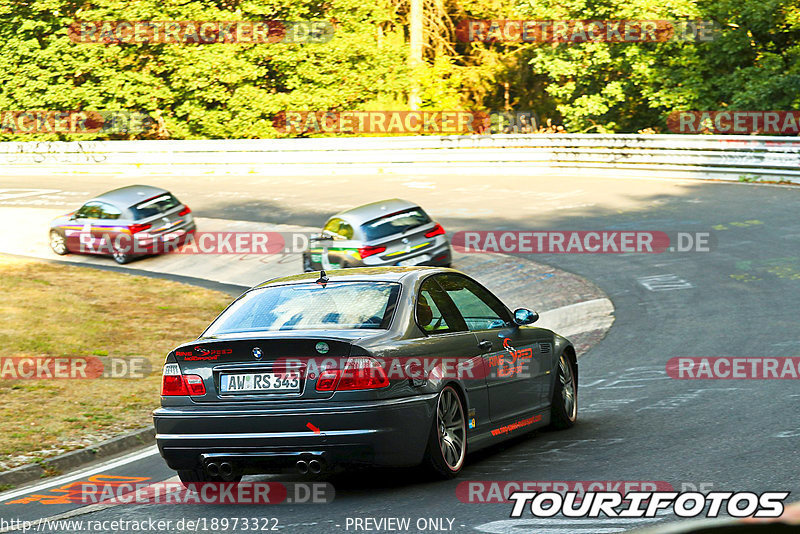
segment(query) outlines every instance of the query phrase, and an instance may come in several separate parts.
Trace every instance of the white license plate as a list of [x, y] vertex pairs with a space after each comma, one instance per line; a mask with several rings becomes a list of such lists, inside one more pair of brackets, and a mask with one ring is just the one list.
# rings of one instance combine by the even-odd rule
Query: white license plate
[[424, 254], [420, 256], [398, 262], [398, 266], [412, 266], [421, 264], [430, 260], [430, 255]]
[[268, 392], [272, 391], [289, 392], [300, 392], [300, 378], [298, 373], [240, 373], [238, 374], [222, 374], [220, 377], [220, 393], [227, 393], [250, 392]]

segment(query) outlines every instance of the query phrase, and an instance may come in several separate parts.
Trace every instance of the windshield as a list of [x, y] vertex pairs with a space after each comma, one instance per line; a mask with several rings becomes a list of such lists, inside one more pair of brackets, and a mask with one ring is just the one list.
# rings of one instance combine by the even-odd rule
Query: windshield
[[427, 214], [420, 208], [414, 208], [385, 216], [362, 225], [363, 230], [367, 240], [373, 240], [382, 238], [408, 230], [432, 222]]
[[374, 282], [330, 282], [324, 286], [314, 283], [267, 287], [249, 292], [233, 304], [212, 323], [203, 335], [205, 337], [220, 334], [256, 331], [351, 329], [388, 329], [401, 286], [396, 283]]
[[157, 215], [170, 210], [180, 205], [178, 199], [171, 194], [167, 193], [145, 201], [130, 208], [132, 212], [135, 220], [143, 219]]

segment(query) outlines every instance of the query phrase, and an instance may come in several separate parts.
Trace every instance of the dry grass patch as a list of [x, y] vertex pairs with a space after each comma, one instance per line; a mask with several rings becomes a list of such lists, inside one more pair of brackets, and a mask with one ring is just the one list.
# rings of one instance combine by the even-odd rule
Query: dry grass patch
[[144, 379], [0, 380], [0, 470], [5, 469], [101, 441], [118, 433], [152, 424], [151, 412], [159, 403], [161, 365], [166, 353], [180, 343], [195, 338], [231, 299], [227, 294], [171, 281], [21, 259], [0, 255], [0, 342], [3, 357], [74, 357], [97, 356], [123, 357], [144, 356], [150, 361], [152, 373]]

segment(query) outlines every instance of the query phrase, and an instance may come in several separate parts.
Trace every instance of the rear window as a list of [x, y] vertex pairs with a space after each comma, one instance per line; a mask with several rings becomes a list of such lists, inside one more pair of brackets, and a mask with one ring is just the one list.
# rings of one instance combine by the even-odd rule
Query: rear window
[[167, 193], [142, 202], [131, 207], [132, 214], [135, 220], [148, 218], [173, 209], [181, 204], [176, 197], [169, 193]]
[[324, 286], [314, 283], [268, 287], [251, 291], [235, 302], [212, 323], [202, 336], [232, 333], [256, 331], [350, 329], [388, 329], [395, 308], [400, 287], [398, 283], [372, 282], [330, 282]]
[[368, 241], [383, 238], [395, 234], [401, 233], [405, 231], [432, 222], [427, 214], [420, 208], [413, 208], [376, 219], [362, 225], [362, 229]]

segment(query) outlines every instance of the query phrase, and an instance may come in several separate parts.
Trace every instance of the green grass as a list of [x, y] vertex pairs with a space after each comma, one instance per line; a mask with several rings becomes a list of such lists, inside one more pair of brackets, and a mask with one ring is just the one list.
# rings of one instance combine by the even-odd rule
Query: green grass
[[231, 299], [226, 294], [170, 281], [0, 256], [0, 342], [4, 357], [147, 357], [152, 373], [143, 379], [0, 380], [0, 460], [7, 469], [32, 460], [19, 455], [33, 453], [42, 459], [52, 454], [48, 449], [74, 449], [119, 433], [151, 424], [151, 412], [159, 403], [160, 373], [166, 353], [180, 343], [196, 337]]

